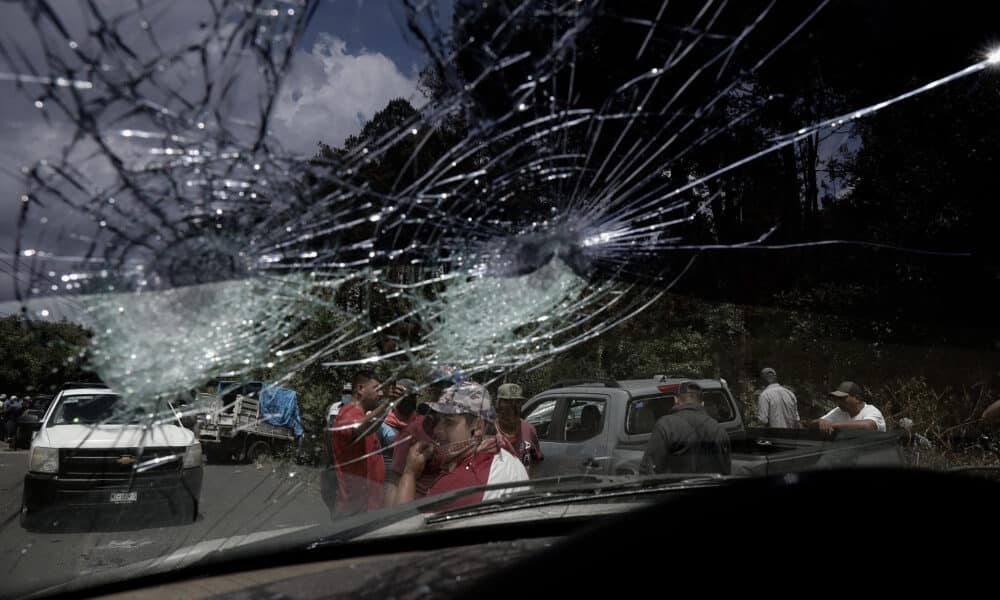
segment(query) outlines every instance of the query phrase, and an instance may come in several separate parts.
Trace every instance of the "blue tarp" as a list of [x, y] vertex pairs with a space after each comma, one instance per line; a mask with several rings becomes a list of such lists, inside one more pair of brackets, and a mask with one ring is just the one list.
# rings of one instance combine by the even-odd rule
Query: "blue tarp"
[[261, 417], [270, 424], [290, 428], [296, 437], [303, 435], [303, 429], [295, 391], [278, 386], [269, 386], [261, 382], [220, 381], [217, 386], [217, 393], [221, 395], [228, 394], [252, 394], [259, 397]]
[[287, 427], [293, 431], [295, 436], [299, 438], [303, 433], [303, 429], [295, 391], [277, 386], [267, 386], [261, 390], [260, 397], [262, 418], [266, 419], [272, 425]]

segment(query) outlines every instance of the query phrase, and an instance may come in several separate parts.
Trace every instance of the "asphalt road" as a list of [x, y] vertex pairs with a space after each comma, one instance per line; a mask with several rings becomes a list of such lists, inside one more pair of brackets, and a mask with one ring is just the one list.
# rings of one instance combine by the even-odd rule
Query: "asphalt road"
[[0, 570], [0, 597], [12, 597], [70, 580], [78, 576], [152, 560], [168, 560], [197, 555], [191, 550], [210, 551], [220, 547], [261, 540], [330, 523], [329, 514], [319, 495], [317, 470], [309, 467], [282, 465], [259, 467], [255, 465], [205, 465], [198, 521], [185, 525], [141, 524], [124, 528], [112, 525], [97, 531], [31, 533], [20, 526], [19, 518], [23, 481], [27, 468], [27, 450], [13, 451], [0, 449], [0, 556], [3, 560]]

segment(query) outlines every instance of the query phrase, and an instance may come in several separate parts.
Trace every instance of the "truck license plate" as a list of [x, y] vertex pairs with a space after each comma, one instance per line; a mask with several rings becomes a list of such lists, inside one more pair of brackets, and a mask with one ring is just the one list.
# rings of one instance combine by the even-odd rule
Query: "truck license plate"
[[110, 498], [110, 502], [117, 504], [132, 503], [137, 501], [137, 492], [133, 491], [134, 492], [127, 492], [111, 493]]

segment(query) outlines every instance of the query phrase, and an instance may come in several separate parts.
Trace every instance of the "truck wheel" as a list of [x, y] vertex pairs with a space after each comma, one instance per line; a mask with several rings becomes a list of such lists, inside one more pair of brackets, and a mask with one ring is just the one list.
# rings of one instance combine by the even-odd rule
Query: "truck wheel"
[[246, 459], [248, 463], [262, 464], [271, 460], [272, 452], [270, 445], [265, 440], [257, 440], [250, 443], [246, 453]]

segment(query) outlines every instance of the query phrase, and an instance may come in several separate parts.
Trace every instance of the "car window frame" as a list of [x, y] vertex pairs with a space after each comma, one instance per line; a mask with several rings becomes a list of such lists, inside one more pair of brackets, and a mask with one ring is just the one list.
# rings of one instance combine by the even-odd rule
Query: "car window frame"
[[[549, 395], [545, 396], [539, 396], [528, 401], [522, 409], [521, 413], [521, 417], [526, 420], [531, 411], [547, 401], [555, 401], [555, 406], [552, 412], [552, 418], [549, 424], [549, 431], [552, 432], [558, 423], [563, 423], [566, 406], [561, 395]], [[539, 442], [556, 442], [556, 440], [539, 436]]]
[[[571, 440], [563, 439], [558, 441], [562, 443], [575, 444], [583, 444], [588, 443], [602, 435], [606, 431], [609, 411], [609, 397], [603, 395], [595, 394], [590, 397], [581, 397], [580, 395], [564, 396], [565, 406], [563, 417], [563, 421], [560, 428], [561, 434], [565, 439], [570, 407], [573, 400], [581, 400], [591, 402], [598, 401], [604, 404], [601, 413], [600, 427], [594, 435], [588, 438], [581, 440]], [[585, 394], [582, 396], [589, 396]]]
[[522, 418], [526, 417], [536, 407], [543, 402], [554, 399], [557, 401], [550, 428], [556, 427], [564, 439], [566, 421], [571, 400], [581, 399], [586, 400], [599, 400], [604, 402], [604, 410], [602, 414], [602, 426], [595, 436], [584, 440], [576, 440], [570, 441], [563, 439], [539, 438], [539, 441], [558, 444], [583, 444], [588, 443], [598, 438], [604, 433], [608, 431], [608, 417], [612, 399], [609, 394], [581, 392], [568, 393], [564, 390], [554, 393], [535, 397], [528, 401], [522, 410]]

